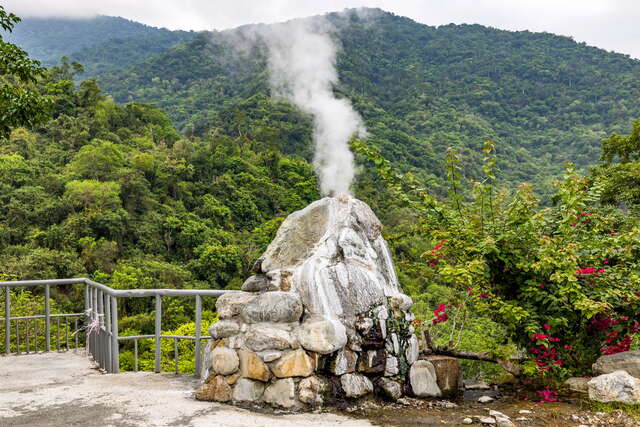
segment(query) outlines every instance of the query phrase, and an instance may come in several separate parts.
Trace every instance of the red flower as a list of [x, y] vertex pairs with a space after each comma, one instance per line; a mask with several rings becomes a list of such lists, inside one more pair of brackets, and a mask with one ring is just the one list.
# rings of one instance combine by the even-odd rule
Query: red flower
[[544, 324], [543, 326], [545, 330], [549, 330], [551, 329], [551, 325], [549, 324]]

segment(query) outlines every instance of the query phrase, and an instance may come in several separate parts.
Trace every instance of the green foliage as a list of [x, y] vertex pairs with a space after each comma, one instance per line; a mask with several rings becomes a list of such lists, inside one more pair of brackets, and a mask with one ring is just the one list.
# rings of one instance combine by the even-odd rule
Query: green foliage
[[592, 171], [595, 178], [602, 186], [602, 198], [606, 203], [631, 205], [640, 205], [640, 118], [633, 123], [632, 132], [628, 135], [622, 135], [614, 134], [602, 141], [602, 156], [603, 164]]
[[[401, 235], [389, 236], [395, 248], [427, 246], [426, 251], [405, 253], [399, 270], [409, 278], [404, 284], [416, 301], [416, 314], [422, 316], [422, 327], [428, 327], [437, 344], [489, 352], [504, 358], [520, 349], [527, 349], [531, 362], [524, 363], [525, 372], [559, 377], [586, 372], [601, 353], [627, 348], [626, 339], [632, 339], [639, 329], [634, 324], [640, 304], [640, 219], [599, 203], [601, 187], [589, 186], [590, 180], [582, 177], [569, 165], [562, 181], [557, 183], [553, 207], [541, 209], [529, 185], [522, 185], [511, 195], [493, 188], [492, 142], [485, 143], [485, 181], [462, 185], [457, 171], [458, 157], [450, 151], [447, 163], [451, 192], [449, 200], [437, 200], [420, 187], [411, 176], [396, 174], [388, 162], [372, 149], [356, 139], [352, 145], [358, 154], [370, 160], [399, 202], [416, 212], [417, 216]], [[494, 325], [501, 332], [491, 337], [483, 336], [484, 343], [475, 343], [480, 325]], [[439, 304], [433, 324], [429, 311]], [[466, 324], [477, 332], [466, 332]], [[471, 189], [460, 194], [464, 187]]]
[[[26, 52], [14, 44], [6, 42], [0, 33], [0, 138], [5, 138], [13, 127], [32, 125], [42, 121], [46, 118], [49, 111], [50, 101], [48, 97], [42, 95], [34, 86], [38, 79], [44, 73], [44, 69], [39, 66], [39, 62], [29, 58]], [[20, 20], [16, 15], [9, 13], [0, 5], [0, 28], [10, 33]]]

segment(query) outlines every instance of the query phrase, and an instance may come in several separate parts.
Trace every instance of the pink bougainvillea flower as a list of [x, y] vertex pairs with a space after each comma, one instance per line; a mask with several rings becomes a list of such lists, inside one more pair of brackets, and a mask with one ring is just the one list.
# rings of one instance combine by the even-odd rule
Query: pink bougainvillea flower
[[549, 330], [551, 329], [551, 325], [550, 324], [546, 324], [546, 322], [543, 326], [545, 330]]

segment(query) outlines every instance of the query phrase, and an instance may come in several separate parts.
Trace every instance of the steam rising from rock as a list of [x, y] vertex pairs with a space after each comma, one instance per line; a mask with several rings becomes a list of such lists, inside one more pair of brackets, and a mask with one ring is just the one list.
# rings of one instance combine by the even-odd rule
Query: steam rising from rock
[[273, 95], [285, 98], [302, 110], [313, 115], [315, 152], [314, 159], [314, 166], [319, 178], [321, 195], [335, 195], [348, 192], [355, 175], [354, 157], [349, 148], [348, 141], [354, 134], [365, 135], [365, 130], [360, 117], [348, 100], [336, 98], [332, 90], [338, 82], [338, 76], [336, 68], [336, 57], [337, 47], [331, 36], [334, 30], [330, 23], [323, 19], [316, 18], [312, 20], [297, 20], [269, 26], [263, 35], [268, 51], [268, 64]]

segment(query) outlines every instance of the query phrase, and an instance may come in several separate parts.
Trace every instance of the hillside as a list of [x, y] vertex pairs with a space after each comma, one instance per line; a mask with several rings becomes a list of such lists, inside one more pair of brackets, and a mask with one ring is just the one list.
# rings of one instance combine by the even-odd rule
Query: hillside
[[[335, 91], [351, 99], [366, 121], [372, 143], [400, 169], [411, 170], [436, 187], [442, 182], [444, 152], [449, 145], [459, 148], [466, 176], [479, 179], [479, 149], [486, 138], [497, 143], [501, 178], [512, 186], [524, 181], [533, 182], [540, 193], [560, 172], [565, 161], [572, 161], [584, 169], [599, 159], [600, 140], [613, 132], [623, 132], [640, 113], [640, 60], [577, 43], [569, 38], [543, 33], [503, 31], [478, 25], [451, 25], [432, 27], [373, 8], [326, 15], [336, 28], [341, 50], [337, 61], [342, 85]], [[102, 88], [119, 102], [150, 102], [165, 109], [180, 131], [203, 136], [212, 129], [235, 137], [241, 128], [253, 134], [266, 132], [284, 152], [309, 158], [311, 142], [306, 120], [293, 110], [270, 102], [264, 58], [259, 51], [250, 57], [239, 55], [233, 44], [247, 28], [211, 33], [183, 33], [160, 30], [116, 18], [99, 17], [100, 22], [117, 24], [119, 39], [96, 44], [96, 39], [104, 39], [100, 25], [90, 28], [79, 25], [67, 34], [82, 34], [83, 44], [75, 43], [71, 57], [85, 64], [89, 76], [97, 75]], [[37, 25], [47, 28], [62, 25], [57, 21], [28, 21], [17, 26], [16, 38], [39, 58], [43, 55], [36, 42], [20, 36]], [[51, 33], [46, 46], [67, 46], [66, 39]]]
[[26, 18], [10, 33], [3, 33], [3, 37], [8, 42], [17, 44], [27, 50], [32, 58], [42, 61], [44, 65], [49, 66], [57, 64], [63, 55], [82, 63], [86, 70], [85, 78], [121, 66], [139, 62], [158, 54], [177, 44], [192, 40], [194, 32], [176, 31], [153, 27], [119, 17], [99, 16], [91, 18], [78, 19], [70, 18]]
[[[327, 15], [337, 28], [342, 49], [338, 57], [341, 85], [337, 91], [352, 100], [365, 119], [373, 143], [383, 149], [383, 154], [405, 169], [414, 169], [426, 177], [440, 181], [443, 154], [447, 146], [457, 146], [462, 153], [469, 176], [477, 177], [478, 152], [483, 140], [488, 138], [496, 140], [503, 178], [514, 184], [528, 180], [539, 184], [558, 173], [566, 160], [584, 167], [593, 164], [599, 156], [599, 140], [612, 132], [627, 129], [632, 119], [640, 114], [640, 61], [575, 42], [569, 38], [548, 34], [503, 31], [476, 25], [449, 25], [435, 28], [384, 12], [369, 13], [366, 17], [353, 12]], [[135, 101], [155, 103], [165, 109], [180, 128], [204, 131], [219, 122], [219, 112], [241, 106], [244, 115], [266, 117], [264, 104], [261, 113], [247, 106], [246, 99], [257, 94], [268, 95], [264, 60], [261, 56], [239, 59], [230, 43], [242, 29], [220, 33], [202, 34], [195, 40], [149, 60], [115, 73], [101, 76], [99, 82], [120, 102]]]

